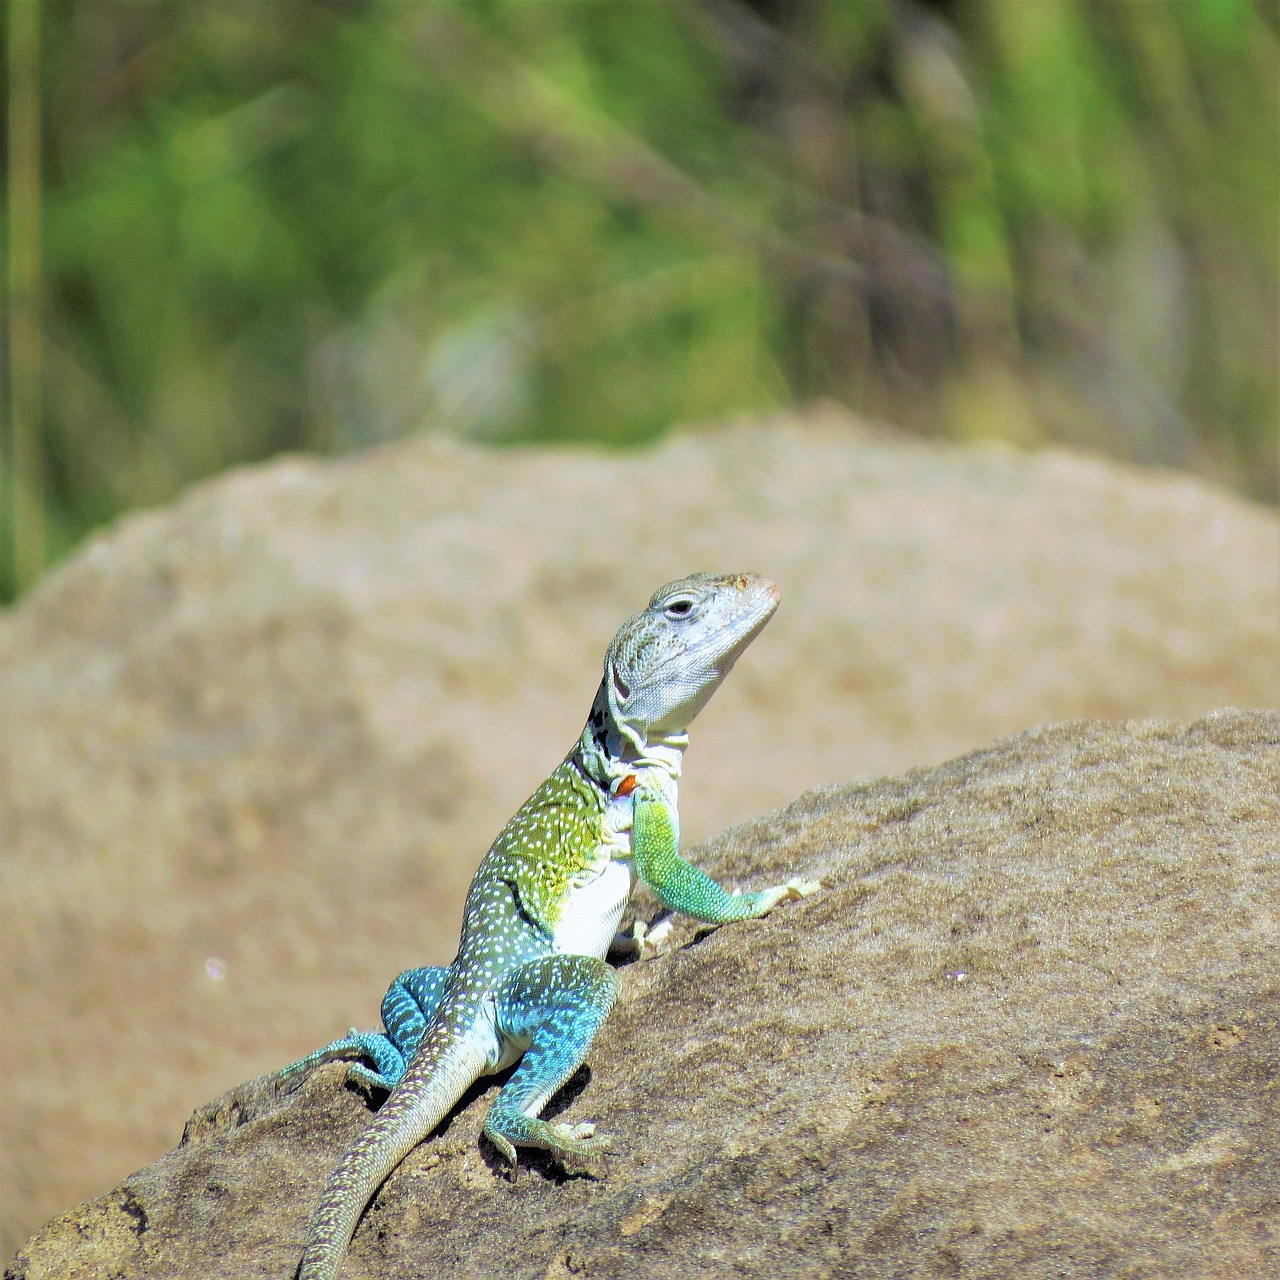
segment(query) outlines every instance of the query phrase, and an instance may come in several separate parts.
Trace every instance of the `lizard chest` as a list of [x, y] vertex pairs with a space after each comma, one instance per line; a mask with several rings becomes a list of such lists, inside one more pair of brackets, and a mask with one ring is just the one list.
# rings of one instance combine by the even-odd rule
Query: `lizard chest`
[[604, 956], [635, 884], [631, 860], [631, 800], [607, 796], [570, 761], [566, 761], [513, 817], [489, 854], [490, 874], [514, 885], [523, 914], [542, 928], [556, 952]]
[[611, 857], [599, 868], [574, 878], [565, 894], [553, 933], [553, 942], [556, 952], [605, 957], [635, 885], [634, 865], [630, 858]]
[[553, 933], [554, 946], [558, 952], [591, 955], [604, 958], [635, 886], [635, 872], [631, 846], [631, 801], [618, 796], [607, 803], [601, 821], [598, 844], [588, 865], [572, 877], [565, 888]]

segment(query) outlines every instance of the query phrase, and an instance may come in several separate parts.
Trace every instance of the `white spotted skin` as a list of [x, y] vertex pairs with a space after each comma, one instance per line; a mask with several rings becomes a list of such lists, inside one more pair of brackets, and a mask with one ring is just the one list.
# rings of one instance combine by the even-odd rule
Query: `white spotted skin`
[[605, 957], [635, 887], [636, 875], [631, 855], [631, 831], [633, 802], [630, 796], [614, 796], [609, 799], [602, 818], [599, 840], [592, 865], [571, 878], [562, 898], [557, 920], [552, 931], [552, 944], [558, 953]]
[[534, 925], [548, 945], [574, 882], [599, 870], [618, 842], [617, 832], [606, 836], [606, 830], [617, 825], [616, 806], [599, 781], [588, 773], [585, 763], [575, 753], [565, 760], [520, 808], [501, 833], [478, 869], [464, 915], [462, 949], [465, 953], [473, 937], [481, 948], [488, 943], [494, 923], [477, 917], [473, 910], [490, 892], [494, 882], [502, 882], [514, 888], [520, 913], [516, 919], [501, 921], [520, 933], [519, 925]]

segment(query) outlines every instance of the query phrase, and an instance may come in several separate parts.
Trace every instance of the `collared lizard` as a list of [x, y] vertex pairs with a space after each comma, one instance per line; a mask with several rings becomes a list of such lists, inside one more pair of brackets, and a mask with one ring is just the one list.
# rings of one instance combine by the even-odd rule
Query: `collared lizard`
[[669, 908], [713, 925], [765, 915], [780, 901], [814, 892], [818, 884], [796, 879], [762, 891], [732, 894], [680, 856], [677, 789], [688, 726], [777, 607], [778, 589], [763, 576], [698, 574], [667, 584], [618, 631], [606, 654], [603, 678], [581, 737], [565, 759], [508, 822], [479, 866], [466, 899], [460, 947], [451, 966], [409, 970], [393, 983], [382, 1005], [385, 1033], [355, 1033], [284, 1069], [286, 1075], [340, 1054], [364, 1054], [374, 1065], [352, 1062], [348, 1073], [391, 1093], [335, 1169], [318, 1206], [297, 1280], [335, 1280], [357, 1221], [387, 1175], [437, 1126], [474, 1080], [520, 1063], [488, 1111], [484, 1132], [515, 1170], [517, 1146], [544, 1148], [564, 1163], [598, 1167], [611, 1141], [588, 1124], [548, 1123], [537, 1116], [578, 1067], [616, 998], [618, 978], [604, 959], [639, 876]]

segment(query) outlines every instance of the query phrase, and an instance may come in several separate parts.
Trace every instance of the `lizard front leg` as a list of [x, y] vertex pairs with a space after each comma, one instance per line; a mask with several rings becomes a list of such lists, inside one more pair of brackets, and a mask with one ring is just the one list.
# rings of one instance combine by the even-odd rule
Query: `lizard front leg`
[[680, 856], [678, 814], [663, 785], [639, 785], [634, 792], [632, 827], [633, 851], [637, 872], [667, 906], [704, 923], [721, 924], [763, 916], [781, 901], [800, 898], [818, 891], [820, 883], [796, 878], [776, 887], [750, 893], [729, 893], [715, 880]]

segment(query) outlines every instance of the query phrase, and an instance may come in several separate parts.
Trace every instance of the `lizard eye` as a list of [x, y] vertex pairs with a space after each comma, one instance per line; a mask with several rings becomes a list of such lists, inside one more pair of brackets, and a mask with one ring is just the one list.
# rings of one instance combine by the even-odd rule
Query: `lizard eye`
[[687, 617], [693, 609], [694, 601], [688, 597], [679, 597], [665, 604], [664, 612], [667, 617], [677, 619]]

